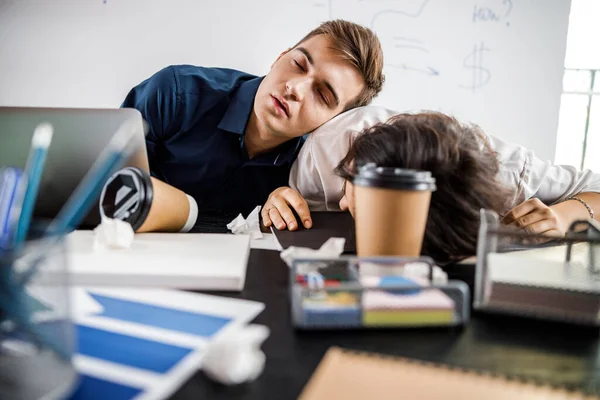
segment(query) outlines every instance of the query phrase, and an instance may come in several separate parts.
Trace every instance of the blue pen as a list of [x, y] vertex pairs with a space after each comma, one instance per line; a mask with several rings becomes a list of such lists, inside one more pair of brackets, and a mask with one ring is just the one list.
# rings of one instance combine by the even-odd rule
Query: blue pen
[[17, 250], [25, 241], [28, 232], [41, 180], [49, 146], [51, 142], [53, 134], [53, 127], [48, 123], [42, 123], [37, 126], [33, 135], [31, 149], [28, 158], [25, 171], [28, 178], [28, 183], [24, 198], [20, 217], [18, 222], [15, 241]]
[[51, 235], [58, 234], [64, 234], [73, 229], [80, 223], [93, 205], [94, 202], [99, 195], [104, 185], [115, 169], [122, 165], [130, 153], [129, 144], [136, 130], [131, 121], [121, 125], [105, 149], [83, 179], [49, 227], [47, 233]]
[[[129, 144], [137, 129], [129, 122], [121, 125], [105, 149], [77, 187], [75, 191], [46, 230], [45, 236], [51, 240], [36, 253], [26, 253], [22, 260], [31, 262], [31, 266], [25, 271], [21, 273], [17, 283], [24, 286], [36, 274], [42, 255], [48, 247], [54, 246], [60, 239], [61, 235], [76, 227], [86, 215], [106, 182], [115, 168], [119, 167], [129, 155], [131, 148]], [[54, 346], [56, 351], [62, 350]]]
[[9, 320], [21, 327], [22, 331], [31, 335], [35, 341], [41, 345], [45, 344], [54, 349], [56, 353], [64, 357], [69, 357], [63, 348], [55, 343], [53, 339], [37, 328], [30, 320], [30, 311], [25, 301], [24, 287], [20, 285], [14, 273], [13, 258], [15, 254], [15, 242], [16, 226], [20, 217], [24, 195], [27, 184], [27, 178], [23, 172], [16, 168], [11, 167], [0, 170], [0, 320]]
[[[12, 261], [14, 246], [14, 225], [19, 216], [21, 207], [20, 200], [24, 186], [22, 182], [26, 179], [23, 173], [17, 168], [10, 167], [0, 170], [0, 310], [11, 308], [2, 305], [1, 296], [5, 295], [10, 299], [13, 293], [14, 277], [12, 265]], [[10, 304], [10, 301], [6, 300], [5, 303]]]
[[19, 281], [23, 286], [35, 275], [38, 263], [41, 258], [38, 252], [42, 252], [46, 249], [55, 245], [60, 240], [60, 236], [67, 233], [78, 225], [88, 212], [99, 195], [105, 183], [111, 175], [114, 169], [118, 168], [127, 158], [131, 150], [128, 145], [136, 130], [131, 121], [122, 124], [104, 150], [64, 205], [45, 231], [45, 237], [51, 239], [37, 252], [24, 255], [24, 259], [32, 264], [27, 270], [22, 272]]
[[25, 190], [27, 179], [23, 172], [16, 168], [11, 167], [0, 170], [0, 251], [12, 250], [14, 246], [14, 240], [16, 229], [16, 224], [21, 213], [23, 195]]

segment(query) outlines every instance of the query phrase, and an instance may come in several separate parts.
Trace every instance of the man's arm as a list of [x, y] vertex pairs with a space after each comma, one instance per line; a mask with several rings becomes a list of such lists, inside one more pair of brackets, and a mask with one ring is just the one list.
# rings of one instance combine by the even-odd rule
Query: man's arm
[[149, 130], [146, 137], [146, 143], [149, 161], [151, 170], [154, 176], [160, 169], [158, 163], [160, 148], [163, 142], [174, 134], [177, 128], [178, 105], [177, 98], [178, 90], [174, 67], [167, 67], [155, 74], [132, 89], [128, 94], [121, 107], [126, 108], [134, 108], [140, 111], [144, 119], [148, 124]]

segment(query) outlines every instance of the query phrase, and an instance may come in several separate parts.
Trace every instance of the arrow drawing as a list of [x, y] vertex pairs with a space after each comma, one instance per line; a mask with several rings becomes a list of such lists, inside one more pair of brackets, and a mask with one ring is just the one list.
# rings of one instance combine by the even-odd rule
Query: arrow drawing
[[422, 68], [412, 67], [405, 64], [386, 64], [386, 66], [401, 69], [408, 71], [411, 71], [421, 73], [430, 76], [439, 76], [440, 74], [438, 70], [434, 68], [429, 66], [425, 68]]

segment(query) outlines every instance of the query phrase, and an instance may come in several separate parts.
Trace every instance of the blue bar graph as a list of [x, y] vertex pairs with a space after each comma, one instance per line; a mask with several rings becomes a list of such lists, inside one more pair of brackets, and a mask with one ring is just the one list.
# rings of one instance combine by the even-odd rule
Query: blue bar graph
[[101, 295], [90, 292], [89, 294], [100, 304], [104, 307], [104, 311], [101, 315], [105, 317], [142, 324], [203, 337], [211, 337], [231, 321], [231, 318], [227, 318], [208, 314], [197, 313], [132, 301], [115, 298]]
[[69, 399], [70, 400], [103, 400], [107, 399], [116, 400], [128, 400], [133, 398], [143, 391], [140, 389], [111, 382], [85, 375], [80, 375], [79, 386]]
[[[83, 325], [76, 325], [78, 344], [78, 354], [91, 358], [158, 374], [167, 374], [188, 355], [192, 353], [194, 349], [179, 345], [173, 345], [156, 340], [137, 337], [135, 333], [119, 333], [110, 330]], [[129, 322], [170, 331], [188, 334], [209, 339], [232, 321], [232, 317], [212, 315], [210, 313], [192, 312], [166, 306], [160, 306], [146, 303], [142, 300], [130, 300], [88, 291], [89, 295], [101, 306], [103, 311], [94, 315], [116, 321]], [[69, 400], [97, 399], [126, 400], [132, 399], [144, 392], [146, 388], [130, 386], [108, 380], [103, 375], [91, 376], [83, 374], [77, 390]], [[44, 329], [50, 331], [58, 329], [61, 321], [53, 321], [42, 324]], [[36, 308], [42, 310], [43, 304], [32, 304]]]
[[158, 373], [166, 373], [193, 350], [188, 348], [181, 347], [112, 332], [85, 326], [77, 325], [77, 332], [79, 343], [79, 354], [115, 363]]

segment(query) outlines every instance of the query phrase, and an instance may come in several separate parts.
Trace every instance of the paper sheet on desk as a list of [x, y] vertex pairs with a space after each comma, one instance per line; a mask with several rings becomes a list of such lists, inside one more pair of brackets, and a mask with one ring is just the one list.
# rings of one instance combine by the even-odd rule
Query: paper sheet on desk
[[[264, 303], [171, 290], [122, 288], [114, 289], [91, 287], [75, 287], [70, 290], [74, 310], [74, 320], [77, 325], [78, 353], [74, 357], [74, 364], [81, 377], [81, 385], [78, 391], [71, 399], [86, 399], [88, 395], [102, 393], [103, 398], [136, 399], [167, 399], [200, 368], [208, 345], [214, 340], [235, 331], [255, 318], [264, 308]], [[92, 306], [87, 302], [80, 304], [79, 299], [90, 297], [98, 304]]]
[[[339, 257], [343, 253], [345, 242], [345, 238], [341, 238], [331, 237], [317, 250], [305, 247], [299, 247], [291, 246], [281, 252], [280, 257], [289, 267], [292, 267], [293, 260], [301, 258], [308, 259], [331, 258]], [[299, 270], [298, 273], [305, 273]]]
[[275, 237], [273, 233], [262, 233], [262, 238], [252, 239], [251, 242], [251, 249], [273, 250], [280, 251], [280, 246]]
[[[515, 252], [503, 253], [504, 254], [509, 254], [518, 255], [522, 259], [530, 259], [535, 258], [535, 259], [562, 263], [566, 260], [567, 250], [567, 245], [559, 245], [557, 246], [553, 246], [540, 248], [536, 248], [529, 250], [523, 250]], [[572, 244], [571, 257], [571, 263], [580, 265], [581, 266], [587, 266], [588, 262], [588, 252], [590, 244], [585, 242]]]
[[[131, 248], [124, 249], [95, 251], [93, 247], [93, 231], [75, 231], [68, 235], [67, 240], [70, 278], [73, 284], [82, 285], [157, 286], [204, 290], [241, 290], [244, 286], [250, 246], [250, 237], [246, 235], [214, 234], [196, 234], [152, 233], [136, 234]], [[52, 279], [52, 270], [41, 270], [39, 278]]]
[[565, 289], [590, 292], [596, 292], [600, 290], [600, 282], [591, 279], [587, 268], [589, 243], [579, 243], [572, 246], [572, 261], [569, 268], [565, 264], [567, 245], [505, 253], [490, 253], [487, 260], [490, 273], [490, 279], [494, 282], [499, 282], [513, 284]]

